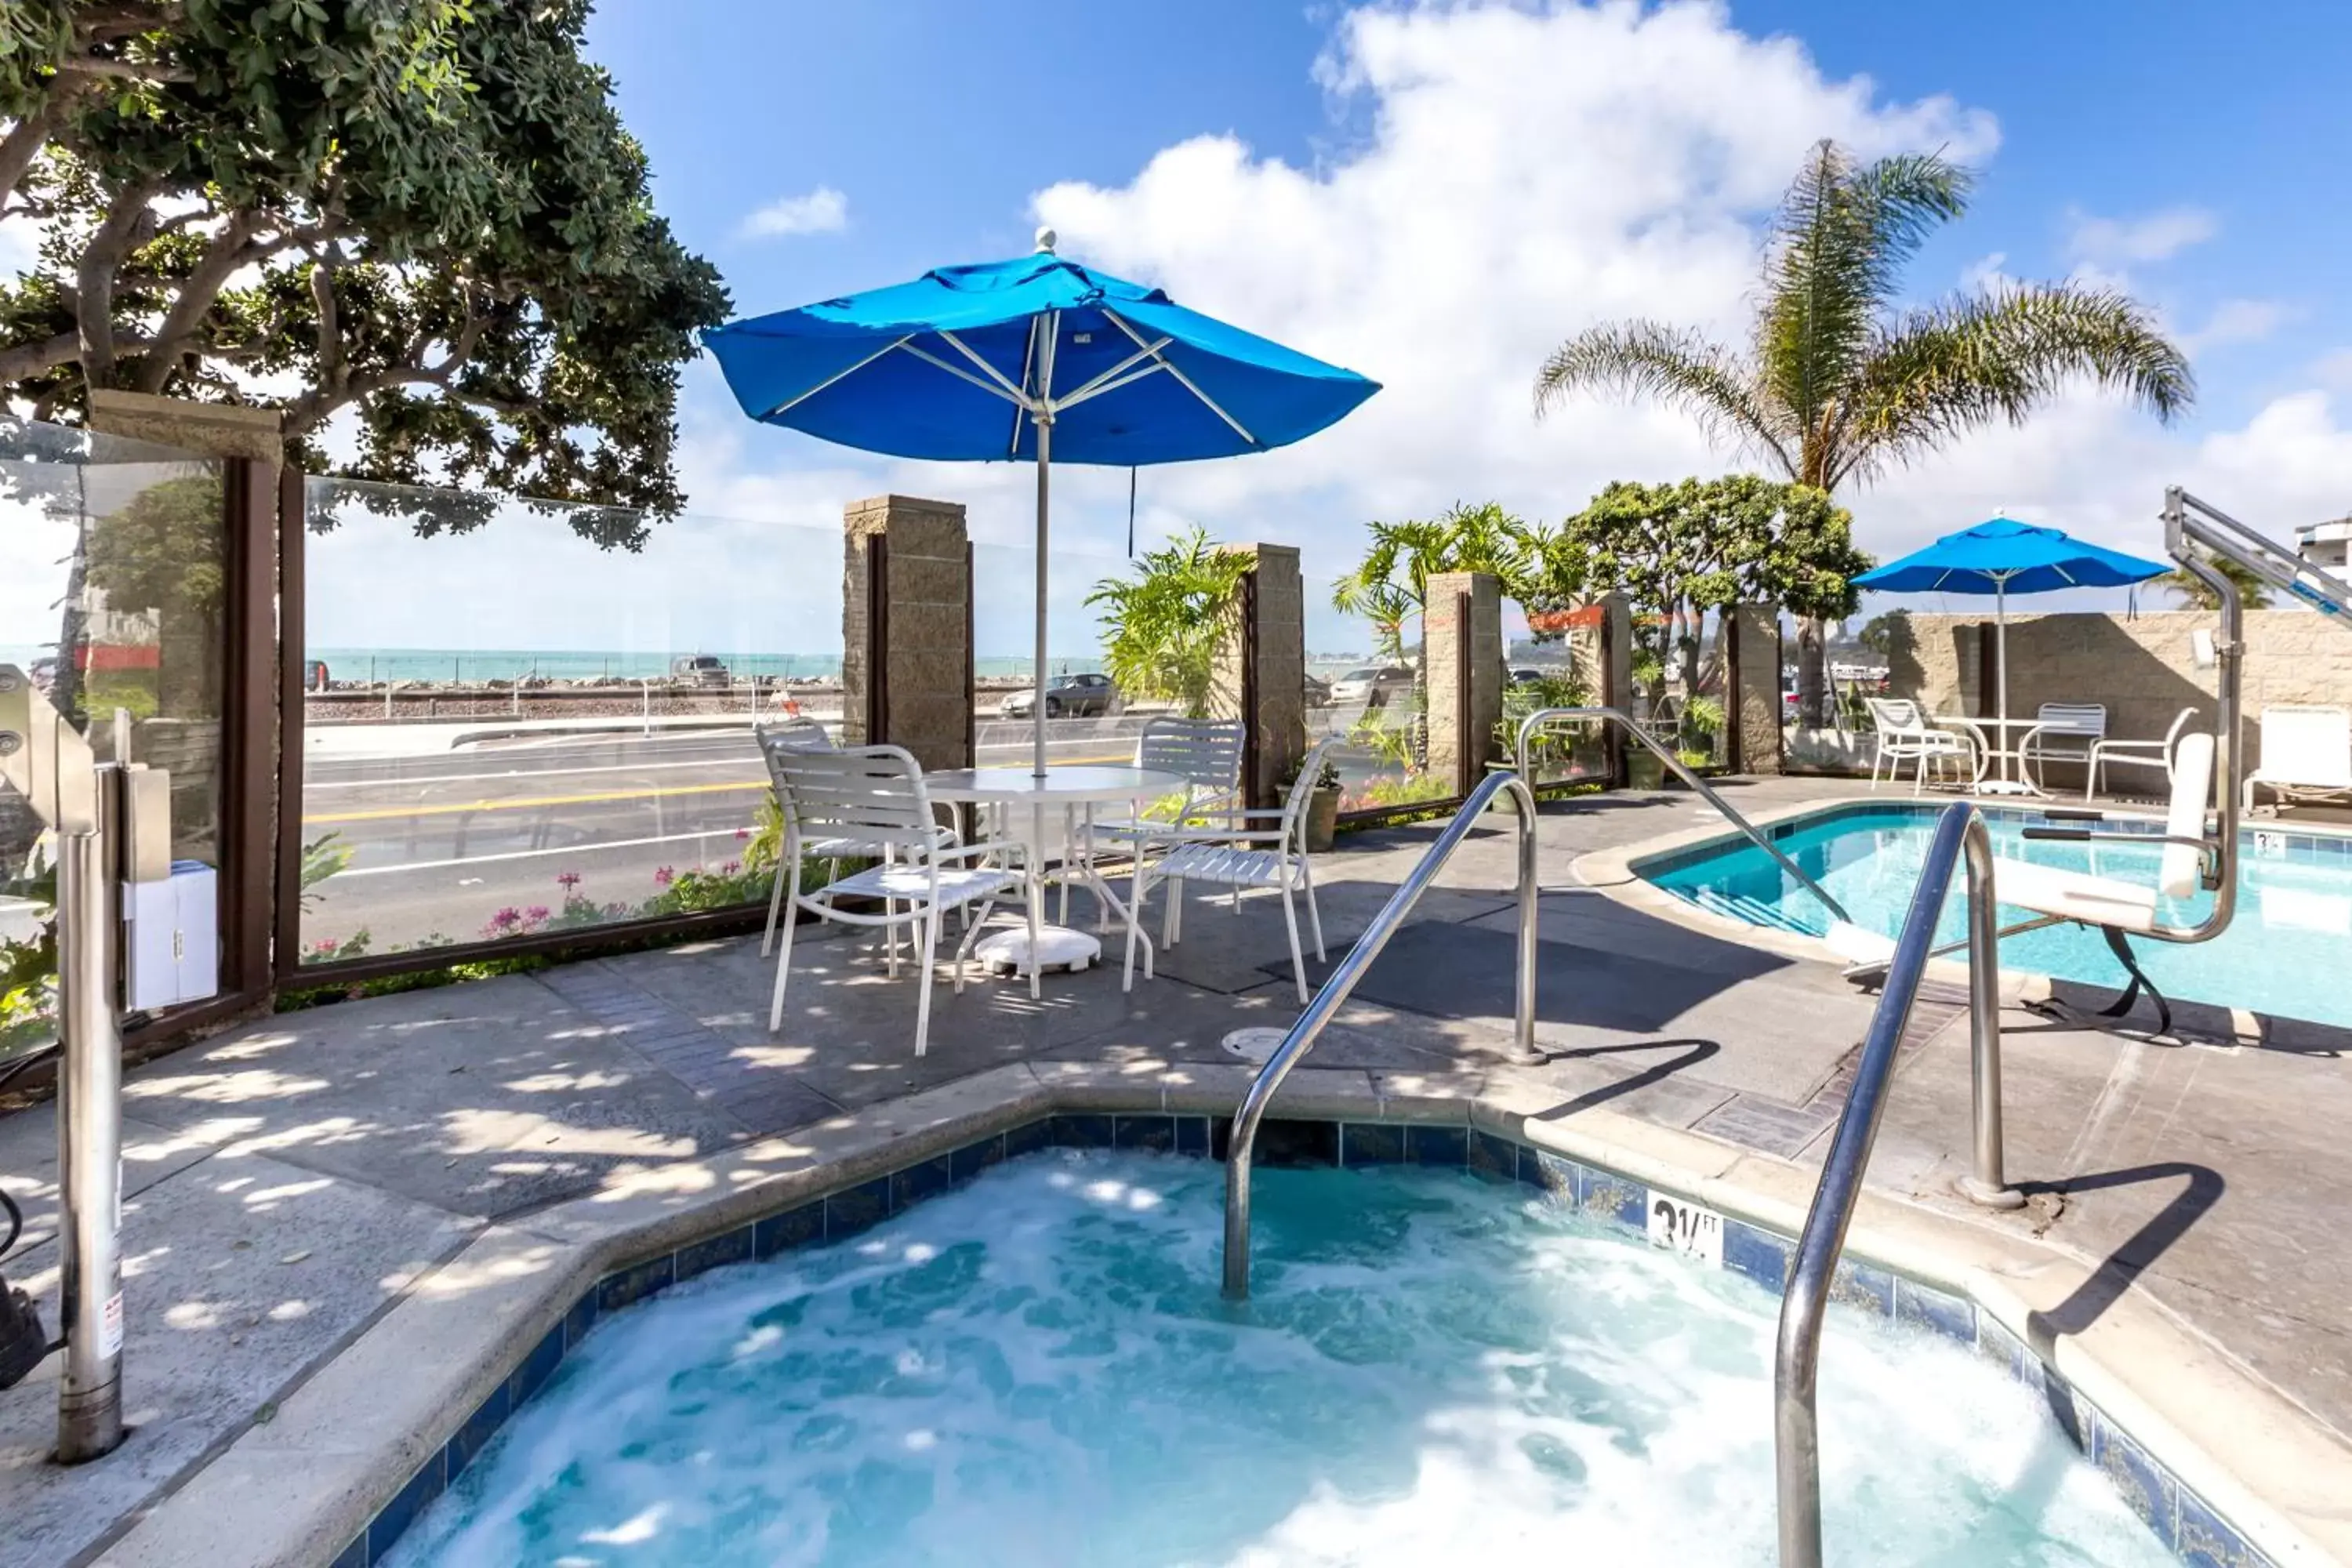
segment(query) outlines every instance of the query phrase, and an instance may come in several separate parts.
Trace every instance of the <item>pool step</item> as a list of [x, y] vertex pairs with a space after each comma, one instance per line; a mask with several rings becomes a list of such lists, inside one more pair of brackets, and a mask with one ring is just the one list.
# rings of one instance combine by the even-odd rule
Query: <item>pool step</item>
[[1683, 896], [1701, 909], [1750, 924], [1782, 931], [1796, 935], [1817, 936], [1821, 933], [1811, 930], [1780, 908], [1745, 895], [1728, 896], [1712, 888], [1681, 889]]

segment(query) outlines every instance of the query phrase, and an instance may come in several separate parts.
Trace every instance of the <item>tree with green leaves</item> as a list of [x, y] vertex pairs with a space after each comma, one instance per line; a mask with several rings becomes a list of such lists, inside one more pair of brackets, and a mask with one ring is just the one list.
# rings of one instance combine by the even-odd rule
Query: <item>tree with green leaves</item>
[[[1790, 479], [1832, 494], [1849, 480], [1860, 485], [1996, 421], [2021, 424], [2074, 381], [2116, 389], [2164, 421], [2189, 406], [2194, 384], [2184, 353], [2162, 334], [2145, 308], [2116, 290], [2074, 283], [2010, 284], [1906, 307], [1899, 291], [1903, 270], [1930, 234], [1965, 211], [1974, 175], [1937, 154], [1903, 154], [1864, 163], [1827, 140], [1812, 149], [1769, 228], [1760, 300], [1748, 347], [1743, 352], [1672, 324], [1640, 320], [1597, 325], [1559, 345], [1538, 370], [1534, 394], [1539, 416], [1576, 392], [1592, 390], [1657, 399], [1695, 415], [1709, 436], [1766, 458]], [[1823, 620], [1808, 613], [1800, 621], [1801, 704], [1804, 723], [1822, 721]]]
[[1098, 608], [1104, 627], [1106, 671], [1126, 697], [1174, 701], [1190, 719], [1206, 717], [1213, 688], [1219, 644], [1238, 604], [1242, 582], [1253, 564], [1250, 555], [1224, 549], [1198, 526], [1138, 558], [1132, 576], [1105, 578], [1097, 583], [1085, 602]]
[[[31, 219], [42, 232], [37, 267], [0, 289], [0, 389], [21, 411], [68, 422], [84, 417], [90, 388], [115, 388], [278, 407], [294, 460], [324, 468], [322, 432], [341, 417], [356, 438], [355, 478], [499, 489], [668, 514], [681, 504], [673, 467], [678, 367], [696, 353], [695, 331], [725, 318], [729, 301], [711, 266], [679, 245], [652, 206], [646, 158], [614, 113], [609, 77], [582, 56], [587, 0], [15, 0], [0, 16], [0, 216]], [[646, 526], [635, 510], [582, 512], [574, 525], [605, 543], [637, 544]], [[480, 521], [466, 513], [422, 521], [421, 531]]]
[[1581, 594], [1623, 593], [1658, 631], [1656, 683], [1662, 688], [1667, 660], [1678, 659], [1685, 695], [1698, 692], [1705, 616], [1740, 603], [1769, 603], [1804, 617], [1837, 618], [1853, 613], [1858, 596], [1850, 581], [1873, 563], [1852, 544], [1852, 516], [1819, 489], [1744, 474], [1665, 485], [1613, 482], [1548, 540], [1544, 552], [1548, 579]]
[[[2204, 562], [2235, 585], [2243, 609], [2269, 608], [2274, 600], [2272, 585], [2265, 578], [2236, 560], [2199, 548]], [[2157, 584], [2193, 609], [2210, 611], [2220, 609], [2220, 597], [2206, 583], [2184, 567], [2176, 567], [2157, 580]]]

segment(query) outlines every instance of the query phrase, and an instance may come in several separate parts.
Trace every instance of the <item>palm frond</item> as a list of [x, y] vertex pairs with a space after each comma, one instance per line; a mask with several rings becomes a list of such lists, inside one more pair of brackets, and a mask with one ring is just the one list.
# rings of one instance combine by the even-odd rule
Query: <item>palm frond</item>
[[[1968, 171], [1934, 154], [1901, 154], [1862, 166], [1834, 142], [1824, 141], [1812, 149], [1771, 226], [1765, 275], [1765, 303], [1758, 321], [1757, 356], [1761, 382], [1810, 443], [1814, 443], [1867, 362], [1873, 337], [1899, 289], [1902, 270], [1934, 227], [1961, 214], [1972, 179]], [[1822, 464], [1811, 453], [1800, 478], [1817, 480]]]
[[1679, 331], [1654, 321], [1635, 321], [1595, 326], [1561, 344], [1547, 358], [1535, 381], [1535, 402], [1538, 417], [1576, 391], [1590, 390], [1633, 398], [1654, 398], [1694, 416], [1711, 441], [1748, 448], [1770, 457], [1794, 476], [1788, 429], [1761, 394], [1754, 370], [1737, 355], [1694, 331]]
[[1977, 297], [1958, 297], [1910, 314], [1877, 336], [1848, 406], [1841, 412], [1825, 478], [1832, 487], [1852, 473], [1869, 478], [1890, 461], [1906, 461], [1964, 432], [2001, 419], [2017, 425], [2074, 382], [2086, 381], [2121, 393], [2166, 422], [2194, 401], [2194, 380], [2184, 353], [2157, 329], [2145, 309], [2119, 292], [2061, 284], [2011, 287]]

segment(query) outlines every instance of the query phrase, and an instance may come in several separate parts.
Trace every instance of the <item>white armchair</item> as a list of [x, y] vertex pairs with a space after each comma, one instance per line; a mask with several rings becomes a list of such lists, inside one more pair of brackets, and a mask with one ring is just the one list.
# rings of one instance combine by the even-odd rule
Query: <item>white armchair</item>
[[2200, 710], [2193, 705], [2180, 710], [2162, 740], [2097, 739], [2090, 748], [2085, 774], [2084, 798], [2087, 802], [2105, 783], [2109, 765], [2162, 770], [2168, 788], [2175, 773], [2178, 746], [2185, 728]]
[[1969, 784], [1981, 777], [1982, 763], [1978, 745], [1969, 735], [1930, 724], [1912, 700], [1872, 697], [1864, 700], [1877, 734], [1871, 779], [1874, 791], [1878, 785], [1880, 765], [1885, 764], [1890, 780], [1898, 776], [1903, 762], [1914, 763], [1916, 795], [1924, 788], [1931, 763], [1940, 773], [1947, 762], [1967, 771]]

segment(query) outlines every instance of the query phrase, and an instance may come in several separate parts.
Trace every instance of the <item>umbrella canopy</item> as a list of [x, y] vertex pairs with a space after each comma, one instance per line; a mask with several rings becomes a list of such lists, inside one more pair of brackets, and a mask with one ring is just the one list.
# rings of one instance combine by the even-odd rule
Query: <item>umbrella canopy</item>
[[1375, 382], [1172, 303], [1163, 290], [1124, 281], [1044, 250], [1015, 260], [937, 268], [910, 282], [724, 325], [703, 334], [747, 416], [853, 447], [911, 458], [1027, 461], [1039, 456], [1034, 409], [1051, 403], [1051, 460], [1119, 466], [1166, 463], [1262, 451], [1297, 441], [1337, 421], [1379, 389]]
[[747, 416], [848, 446], [909, 458], [1035, 461], [1038, 473], [1034, 769], [1045, 769], [1045, 583], [1051, 462], [1135, 466], [1247, 454], [1293, 443], [1339, 420], [1380, 388], [1377, 383], [1172, 303], [1164, 291], [1113, 278], [1053, 254], [1052, 231], [1040, 231], [1038, 252], [1014, 260], [937, 268], [912, 281], [720, 326], [703, 334]]
[[2063, 531], [2000, 517], [1941, 538], [1929, 546], [1853, 578], [1855, 585], [1890, 593], [1946, 592], [1977, 594], [2037, 593], [2072, 587], [2104, 587], [2126, 585], [2162, 574], [2167, 566], [2074, 539]]
[[[1941, 538], [1929, 546], [1853, 578], [1853, 584], [1884, 592], [1909, 593], [1947, 592], [1996, 596], [1998, 716], [2005, 723], [2009, 715], [2006, 668], [2006, 598], [2010, 593], [2042, 593], [2067, 588], [2122, 586], [2163, 574], [2167, 566], [2072, 538], [2062, 531], [2000, 517]], [[2002, 755], [2003, 784], [2007, 784], [2008, 754]]]

